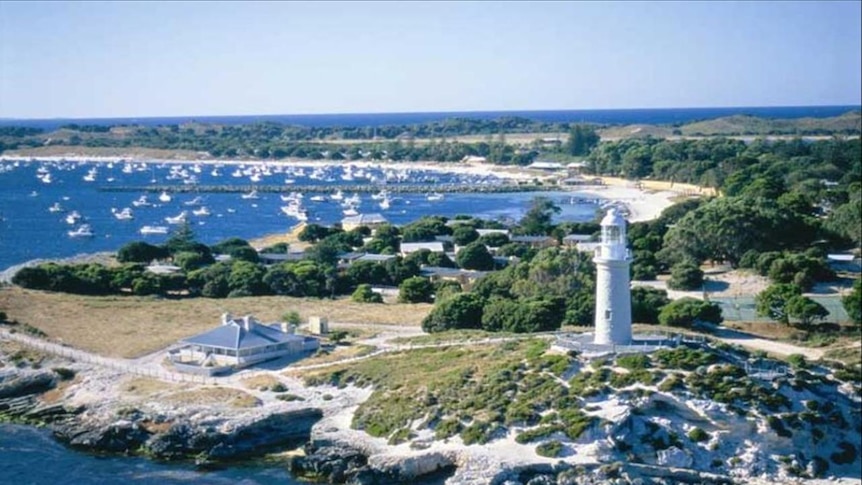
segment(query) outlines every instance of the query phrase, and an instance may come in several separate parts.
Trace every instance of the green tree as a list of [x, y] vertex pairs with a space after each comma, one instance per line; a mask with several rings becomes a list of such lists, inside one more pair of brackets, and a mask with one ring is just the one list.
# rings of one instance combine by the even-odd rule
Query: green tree
[[654, 288], [642, 286], [638, 286], [631, 289], [632, 321], [638, 323], [657, 324], [659, 315], [662, 309], [670, 302], [666, 291]]
[[658, 316], [658, 320], [661, 325], [687, 328], [691, 328], [695, 323], [699, 322], [717, 324], [722, 321], [721, 310], [719, 306], [713, 303], [703, 301], [688, 297], [684, 297], [673, 301], [663, 307]]
[[789, 316], [787, 305], [792, 298], [802, 295], [801, 288], [794, 284], [773, 284], [761, 292], [755, 297], [756, 311], [759, 316], [764, 316], [785, 324], [789, 324]]
[[331, 229], [317, 224], [306, 224], [297, 236], [300, 241], [314, 243], [328, 236], [334, 232]]
[[830, 313], [821, 304], [805, 296], [797, 295], [788, 300], [786, 306], [787, 316], [798, 320], [798, 326], [807, 332], [811, 330], [811, 327], [815, 321], [821, 320], [827, 317]]
[[479, 238], [479, 234], [473, 227], [461, 225], [454, 229], [452, 235], [454, 243], [459, 246], [463, 246], [475, 241]]
[[382, 303], [383, 299], [381, 295], [373, 291], [371, 285], [365, 284], [359, 285], [351, 296], [351, 301], [362, 303]]
[[591, 150], [599, 143], [600, 139], [598, 135], [590, 125], [576, 124], [571, 128], [565, 148], [567, 153], [574, 156], [583, 156], [588, 155]]
[[553, 229], [552, 219], [554, 214], [560, 213], [561, 209], [549, 199], [544, 197], [536, 197], [531, 202], [530, 207], [515, 229], [519, 234], [540, 235], [550, 234]]
[[689, 261], [684, 261], [674, 265], [671, 269], [671, 276], [667, 283], [669, 289], [687, 291], [700, 289], [703, 285], [703, 271], [695, 264]]
[[853, 284], [852, 291], [842, 298], [842, 304], [846, 311], [851, 321], [857, 325], [862, 324], [862, 278], [857, 278]]
[[[186, 221], [177, 227], [171, 234], [164, 246], [171, 255], [181, 251], [200, 251], [196, 237], [189, 222]], [[210, 253], [208, 247], [206, 253]]]
[[182, 251], [175, 254], [173, 257], [174, 264], [180, 267], [184, 272], [189, 272], [206, 266], [211, 262], [200, 253], [188, 251]]
[[361, 284], [382, 285], [390, 284], [389, 274], [383, 264], [372, 261], [356, 261], [347, 268], [346, 272], [346, 276], [350, 279], [352, 283], [357, 285]]
[[260, 265], [246, 261], [236, 261], [231, 266], [231, 270], [228, 278], [229, 296], [251, 296], [264, 295], [269, 293], [270, 287], [264, 283], [263, 279], [266, 272]]
[[409, 278], [404, 280], [399, 287], [399, 301], [407, 303], [433, 303], [434, 285], [426, 278], [418, 276]]
[[425, 332], [433, 333], [453, 329], [481, 329], [483, 301], [478, 295], [471, 293], [458, 293], [438, 303], [422, 321], [422, 327]]
[[492, 256], [484, 245], [478, 242], [473, 242], [460, 249], [456, 256], [456, 262], [460, 268], [471, 270], [476, 270], [486, 271], [494, 269], [494, 260]]
[[154, 260], [162, 259], [167, 257], [168, 253], [164, 248], [141, 241], [135, 241], [122, 246], [117, 253], [117, 260], [122, 263], [129, 262], [149, 263]]
[[485, 234], [479, 237], [478, 241], [485, 245], [489, 247], [496, 248], [502, 247], [510, 242], [509, 237], [503, 233], [493, 232], [491, 233]]

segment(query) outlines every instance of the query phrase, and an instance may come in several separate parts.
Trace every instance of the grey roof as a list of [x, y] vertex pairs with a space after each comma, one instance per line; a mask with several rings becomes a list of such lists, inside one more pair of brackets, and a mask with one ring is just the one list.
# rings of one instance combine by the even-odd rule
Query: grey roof
[[361, 256], [354, 261], [365, 261], [384, 262], [397, 257], [396, 255], [373, 254], [369, 253]]
[[[296, 335], [284, 333], [278, 328], [273, 327], [250, 321], [247, 328], [243, 319], [235, 320], [231, 319], [225, 324], [211, 330], [183, 340], [184, 343], [235, 350], [253, 348], [293, 341], [302, 341], [302, 337]], [[251, 317], [244, 317], [250, 320]]]
[[405, 254], [417, 251], [424, 249], [427, 249], [433, 252], [443, 252], [444, 250], [443, 243], [440, 241], [434, 241], [432, 242], [416, 242], [408, 243], [402, 242], [400, 245], [400, 251]]
[[370, 224], [381, 224], [389, 222], [385, 217], [378, 213], [370, 213], [368, 214], [361, 214], [354, 216], [347, 216], [342, 219], [342, 224], [355, 224], [359, 225]]
[[549, 236], [541, 235], [514, 235], [510, 237], [510, 241], [514, 242], [525, 243], [540, 242], [544, 242], [549, 240], [553, 240], [553, 238]]
[[584, 242], [588, 242], [592, 240], [592, 235], [578, 234], [571, 234], [564, 237], [563, 240], [565, 241]]
[[305, 259], [305, 253], [299, 252], [289, 252], [287, 253], [260, 253], [259, 256], [260, 259], [267, 262], [295, 261]]
[[471, 278], [475, 278], [483, 276], [491, 272], [485, 271], [467, 270], [456, 268], [441, 267], [423, 266], [420, 270], [420, 274], [424, 276], [456, 277], [461, 276], [466, 276]]

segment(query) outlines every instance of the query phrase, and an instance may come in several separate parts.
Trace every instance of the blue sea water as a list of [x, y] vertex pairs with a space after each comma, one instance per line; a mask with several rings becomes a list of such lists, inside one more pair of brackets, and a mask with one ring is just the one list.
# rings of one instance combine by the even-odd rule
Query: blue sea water
[[822, 118], [837, 116], [853, 110], [859, 111], [860, 106], [845, 105], [839, 106], [730, 107], [635, 109], [542, 110], [445, 112], [316, 114], [219, 116], [140, 117], [112, 118], [0, 119], [0, 126], [21, 126], [34, 127], [50, 130], [69, 123], [100, 125], [137, 124], [148, 126], [179, 124], [192, 121], [232, 125], [269, 121], [292, 125], [324, 127], [353, 127], [419, 124], [453, 118], [468, 118], [490, 120], [505, 117], [521, 117], [541, 122], [580, 122], [604, 124], [668, 124], [683, 123], [741, 114], [767, 118], [790, 119], [806, 117]]
[[[171, 202], [159, 202], [157, 193], [108, 191], [103, 189], [120, 186], [142, 187], [147, 185], [186, 186], [183, 181], [196, 176], [198, 186], [224, 184], [248, 186], [278, 186], [286, 190], [299, 186], [327, 184], [333, 188], [324, 201], [311, 201], [312, 193], [306, 194], [303, 203], [309, 213], [309, 222], [327, 225], [340, 221], [344, 216], [341, 205], [327, 197], [339, 187], [350, 197], [350, 185], [369, 183], [368, 179], [343, 180], [344, 166], [331, 166], [313, 179], [311, 165], [299, 171], [272, 172], [251, 182], [252, 165], [228, 165], [165, 164], [136, 162], [129, 168], [124, 163], [88, 162], [0, 162], [0, 270], [37, 258], [60, 258], [102, 251], [115, 251], [128, 242], [142, 240], [156, 244], [164, 242], [170, 235], [140, 235], [140, 228], [145, 225], [171, 226], [164, 220], [185, 211], [200, 242], [212, 244], [230, 237], [238, 237], [249, 240], [270, 234], [285, 232], [300, 221], [281, 212], [281, 206], [285, 205], [278, 193], [260, 192], [258, 199], [244, 199], [240, 193], [173, 193]], [[395, 224], [406, 224], [426, 215], [454, 216], [468, 214], [488, 219], [518, 220], [526, 211], [532, 199], [539, 195], [551, 198], [562, 208], [560, 220], [585, 221], [594, 218], [596, 205], [588, 200], [571, 203], [572, 193], [564, 192], [502, 194], [457, 193], [445, 194], [442, 200], [429, 200], [426, 194], [393, 194], [390, 209], [382, 209], [370, 194], [361, 194], [360, 213], [379, 213]], [[403, 178], [401, 182], [389, 182], [388, 187], [398, 183], [419, 182], [430, 184], [491, 185], [502, 182], [497, 177], [459, 175], [410, 169], [407, 173], [389, 174]], [[95, 235], [89, 238], [73, 238], [67, 233], [78, 226], [63, 221], [68, 213], [50, 212], [49, 208], [56, 203], [68, 211], [79, 211]], [[212, 215], [201, 218], [192, 214], [193, 207], [184, 203], [199, 196]], [[118, 220], [111, 211], [126, 208], [132, 209], [133, 220]], [[133, 207], [132, 202], [144, 194], [156, 205], [149, 207]], [[385, 181], [384, 168], [371, 168], [364, 175]], [[95, 181], [89, 182], [83, 178], [95, 169]], [[247, 172], [237, 177], [231, 175], [239, 169]], [[50, 184], [43, 181], [45, 174], [50, 174]]]
[[56, 442], [47, 430], [18, 425], [0, 424], [0, 483], [20, 485], [89, 485], [122, 483], [132, 485], [167, 485], [190, 484], [233, 485], [296, 485], [303, 483], [293, 478], [285, 467], [258, 465], [237, 465], [214, 471], [198, 471], [189, 463], [161, 463], [137, 457], [107, 456], [98, 456], [73, 451]]

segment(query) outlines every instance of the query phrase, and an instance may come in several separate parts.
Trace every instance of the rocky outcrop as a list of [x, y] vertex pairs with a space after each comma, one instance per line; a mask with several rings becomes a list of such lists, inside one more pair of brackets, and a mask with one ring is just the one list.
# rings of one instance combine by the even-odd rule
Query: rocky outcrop
[[197, 422], [187, 416], [155, 416], [140, 412], [126, 412], [127, 417], [120, 418], [89, 413], [76, 420], [59, 424], [53, 428], [56, 437], [73, 447], [93, 451], [128, 453], [139, 453], [165, 460], [194, 459], [205, 462], [236, 459], [294, 446], [308, 439], [311, 427], [323, 416], [319, 409], [302, 409], [237, 420]]

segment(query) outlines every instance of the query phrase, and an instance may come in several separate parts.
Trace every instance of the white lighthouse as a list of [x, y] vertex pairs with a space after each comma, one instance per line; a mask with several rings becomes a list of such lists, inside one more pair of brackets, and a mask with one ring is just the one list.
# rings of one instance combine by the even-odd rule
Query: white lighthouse
[[626, 220], [612, 207], [601, 222], [601, 242], [595, 253], [594, 261], [597, 269], [596, 291], [595, 327], [594, 344], [617, 345], [630, 344], [632, 337], [631, 299], [629, 270], [630, 264], [629, 253], [626, 246]]

